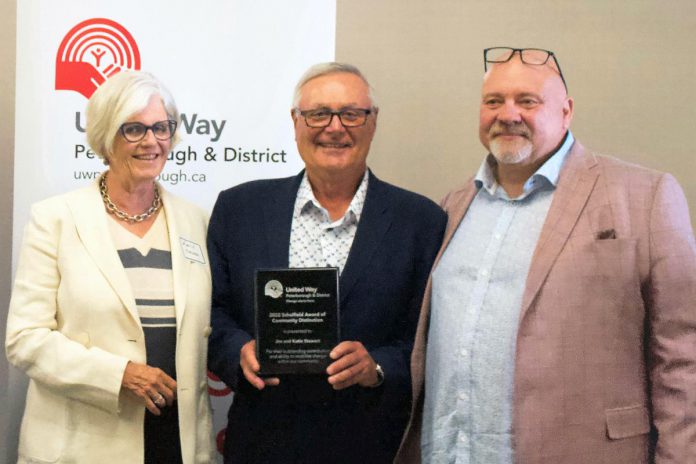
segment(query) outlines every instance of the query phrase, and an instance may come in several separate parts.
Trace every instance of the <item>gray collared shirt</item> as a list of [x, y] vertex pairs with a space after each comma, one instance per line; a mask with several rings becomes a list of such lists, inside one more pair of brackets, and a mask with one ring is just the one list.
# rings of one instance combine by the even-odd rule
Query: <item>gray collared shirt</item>
[[289, 250], [289, 267], [294, 268], [317, 267], [338, 267], [340, 273], [345, 266], [355, 235], [365, 201], [368, 183], [369, 175], [367, 169], [353, 198], [344, 215], [335, 221], [331, 221], [330, 217], [327, 211], [316, 199], [314, 195], [306, 173], [305, 173], [298, 190], [293, 212]]
[[424, 412], [422, 440], [422, 458], [425, 463], [507, 464], [513, 462], [512, 429], [512, 404], [517, 326], [524, 287], [533, 252], [552, 200], [562, 165], [574, 140], [569, 131], [566, 139], [558, 151], [529, 178], [520, 197], [511, 200], [496, 181], [492, 168], [494, 161], [490, 154], [482, 163], [475, 180], [478, 192], [433, 273], [431, 311], [426, 359]]

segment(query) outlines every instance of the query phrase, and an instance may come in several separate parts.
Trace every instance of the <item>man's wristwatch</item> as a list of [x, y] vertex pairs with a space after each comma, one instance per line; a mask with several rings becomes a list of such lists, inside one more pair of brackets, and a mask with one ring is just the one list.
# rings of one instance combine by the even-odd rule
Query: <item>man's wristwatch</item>
[[377, 375], [377, 381], [373, 386], [372, 384], [372, 388], [379, 387], [384, 381], [384, 376], [385, 378], [384, 372], [382, 368], [379, 364], [376, 364], [375, 370]]

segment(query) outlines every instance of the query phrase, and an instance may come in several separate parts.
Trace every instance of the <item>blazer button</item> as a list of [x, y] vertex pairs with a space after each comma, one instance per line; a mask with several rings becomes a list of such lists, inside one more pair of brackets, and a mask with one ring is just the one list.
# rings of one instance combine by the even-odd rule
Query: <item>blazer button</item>
[[204, 338], [208, 338], [212, 331], [212, 328], [209, 326], [208, 326], [204, 328], [203, 333]]

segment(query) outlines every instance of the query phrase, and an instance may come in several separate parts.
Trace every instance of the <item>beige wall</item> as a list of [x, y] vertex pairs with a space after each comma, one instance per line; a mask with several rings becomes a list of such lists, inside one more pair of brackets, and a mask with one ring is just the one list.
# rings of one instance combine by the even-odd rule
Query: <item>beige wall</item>
[[696, 157], [690, 135], [696, 133], [696, 5], [693, 0], [628, 0], [528, 0], [524, 2], [509, 0], [389, 0], [338, 0], [337, 23], [337, 59], [357, 63], [375, 86], [380, 108], [378, 133], [372, 148], [370, 163], [378, 176], [436, 199], [475, 172], [485, 152], [478, 140], [478, 101], [483, 70], [482, 49], [490, 46], [545, 47], [556, 52], [575, 103], [574, 136], [589, 148], [674, 174], [684, 189], [690, 205], [692, 221], [696, 226]]
[[[557, 53], [577, 106], [573, 132], [586, 146], [674, 174], [685, 189], [692, 210], [692, 223], [696, 221], [696, 156], [689, 136], [696, 133], [696, 44], [696, 4], [693, 0], [651, 1], [584, 0], [528, 0], [524, 3], [510, 0], [337, 0], [337, 58], [360, 65], [375, 86], [381, 108], [378, 133], [369, 163], [380, 177], [438, 199], [451, 187], [460, 183], [475, 170], [484, 153], [477, 139], [478, 95], [483, 70], [482, 48], [499, 45], [547, 47]], [[15, 33], [15, 0], [0, 1], [0, 245], [0, 338], [4, 346], [5, 309], [9, 301], [13, 166]], [[5, 400], [8, 382], [22, 383], [0, 355], [0, 462], [13, 462], [20, 404]]]
[[9, 304], [11, 263], [13, 176], [14, 142], [14, 93], [15, 71], [15, 1], [3, 0], [0, 3], [0, 149], [0, 339], [3, 348], [0, 357], [0, 463], [16, 461], [17, 420], [21, 405], [17, 406], [8, 396], [8, 392], [15, 383], [16, 371], [9, 372], [8, 364], [4, 355], [4, 339], [6, 321], [5, 310]]

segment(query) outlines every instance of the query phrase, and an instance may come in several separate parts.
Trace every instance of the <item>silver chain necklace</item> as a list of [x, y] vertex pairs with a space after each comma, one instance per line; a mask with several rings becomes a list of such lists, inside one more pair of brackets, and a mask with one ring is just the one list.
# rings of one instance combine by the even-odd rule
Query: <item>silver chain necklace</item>
[[158, 211], [161, 206], [161, 199], [157, 185], [154, 186], [154, 197], [151, 206], [143, 213], [135, 215], [131, 215], [117, 207], [113, 202], [108, 194], [106, 184], [107, 170], [101, 177], [99, 183], [99, 188], [102, 199], [106, 207], [107, 211], [115, 216], [119, 219], [129, 223], [139, 223], [149, 218]]

